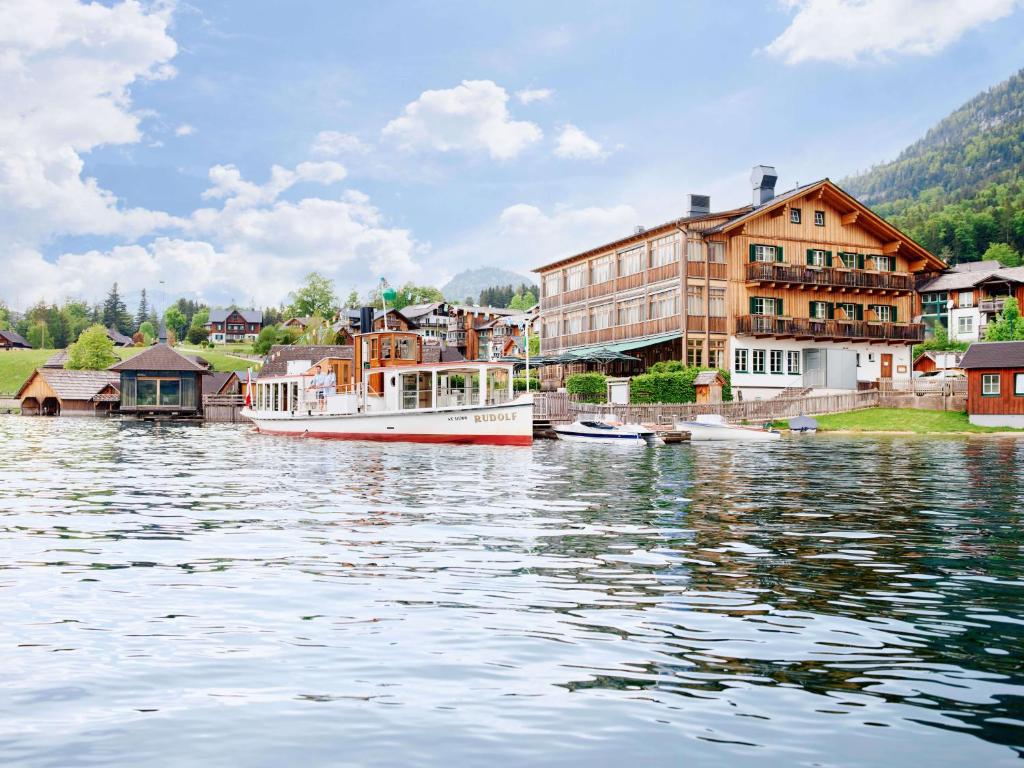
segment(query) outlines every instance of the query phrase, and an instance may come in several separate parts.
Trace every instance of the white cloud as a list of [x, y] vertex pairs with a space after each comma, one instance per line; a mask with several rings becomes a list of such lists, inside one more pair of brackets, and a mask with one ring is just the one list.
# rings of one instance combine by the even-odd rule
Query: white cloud
[[520, 103], [526, 105], [536, 102], [542, 102], [550, 100], [554, 94], [554, 89], [524, 89], [516, 92], [516, 96]]
[[513, 120], [507, 107], [508, 95], [504, 88], [489, 80], [467, 81], [451, 89], [424, 91], [419, 98], [406, 106], [403, 115], [389, 122], [383, 130], [383, 136], [395, 140], [401, 148], [408, 150], [427, 149], [445, 152], [456, 150], [467, 151], [486, 151], [492, 158], [503, 160], [514, 158], [529, 146], [542, 138], [542, 130], [532, 122]]
[[566, 124], [559, 134], [554, 152], [556, 156], [569, 159], [584, 159], [591, 160], [604, 158], [607, 153], [600, 143], [587, 135], [583, 130], [572, 124]]
[[365, 153], [369, 149], [355, 136], [336, 131], [327, 130], [317, 133], [311, 146], [311, 151], [314, 155], [330, 157], [351, 153]]
[[150, 11], [134, 0], [110, 7], [95, 3], [85, 5], [72, 0], [5, 0], [0, 9], [0, 240], [30, 249], [49, 238], [66, 234], [114, 234], [137, 236], [175, 223], [166, 213], [123, 207], [114, 194], [100, 187], [95, 179], [84, 177], [82, 154], [98, 146], [140, 142], [140, 114], [132, 111], [129, 87], [138, 81], [166, 79], [175, 73], [169, 63], [178, 47], [167, 31], [171, 14], [165, 5]]
[[188, 124], [182, 124], [176, 128], [174, 132], [176, 136], [180, 137], [184, 137], [192, 135], [197, 131], [192, 125]]
[[1019, 4], [1018, 0], [884, 0], [787, 0], [786, 5], [797, 10], [788, 28], [764, 49], [770, 54], [782, 58], [790, 65], [810, 61], [832, 61], [854, 64], [887, 57], [891, 54], [931, 55], [951, 44], [972, 28], [1008, 15]]

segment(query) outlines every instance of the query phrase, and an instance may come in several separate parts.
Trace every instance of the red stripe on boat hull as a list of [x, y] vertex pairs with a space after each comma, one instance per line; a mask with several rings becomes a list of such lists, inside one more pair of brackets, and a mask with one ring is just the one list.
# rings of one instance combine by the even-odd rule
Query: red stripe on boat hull
[[358, 440], [380, 442], [396, 442], [503, 445], [528, 446], [532, 445], [533, 439], [531, 435], [441, 435], [421, 434], [357, 433], [264, 430], [257, 427], [257, 431], [263, 434], [293, 437], [309, 437], [325, 439]]

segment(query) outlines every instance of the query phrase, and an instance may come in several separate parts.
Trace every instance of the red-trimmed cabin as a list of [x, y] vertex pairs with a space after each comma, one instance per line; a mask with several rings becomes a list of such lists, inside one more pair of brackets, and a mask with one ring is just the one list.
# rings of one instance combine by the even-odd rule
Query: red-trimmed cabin
[[1024, 341], [986, 342], [973, 344], [964, 355], [960, 365], [967, 372], [968, 384], [967, 412], [971, 423], [982, 426], [1000, 426], [1024, 428]]

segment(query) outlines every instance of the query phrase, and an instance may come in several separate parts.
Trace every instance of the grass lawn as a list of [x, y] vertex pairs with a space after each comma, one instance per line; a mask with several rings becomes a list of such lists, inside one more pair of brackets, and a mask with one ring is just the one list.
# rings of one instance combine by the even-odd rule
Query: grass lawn
[[[259, 361], [250, 361], [232, 356], [219, 347], [214, 349], [198, 348], [187, 345], [182, 345], [175, 348], [179, 353], [190, 355], [197, 355], [209, 361], [216, 371], [245, 371], [249, 366], [253, 367], [254, 371], [259, 369], [260, 365]], [[230, 345], [240, 347], [246, 345]], [[243, 352], [248, 355], [252, 352]]]
[[936, 433], [988, 433], [1014, 431], [1024, 432], [1005, 427], [983, 427], [970, 424], [966, 413], [956, 412], [911, 409], [871, 408], [857, 411], [813, 417], [818, 421], [819, 431], [887, 432]]

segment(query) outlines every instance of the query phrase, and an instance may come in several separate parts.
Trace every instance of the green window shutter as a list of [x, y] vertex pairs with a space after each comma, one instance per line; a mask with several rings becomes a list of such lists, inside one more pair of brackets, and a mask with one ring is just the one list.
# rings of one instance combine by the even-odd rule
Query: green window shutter
[[834, 319], [835, 315], [835, 302], [828, 302], [826, 306], [826, 313], [828, 319]]
[[809, 301], [809, 317], [813, 319], [816, 315], [816, 305], [819, 303], [816, 301]]
[[782, 299], [776, 299], [775, 302], [776, 316], [784, 316], [783, 303]]
[[857, 254], [857, 268], [863, 270], [865, 267], [865, 254]]
[[864, 308], [862, 304], [855, 304], [855, 316], [856, 320], [861, 321], [864, 319]]
[[749, 246], [749, 261], [752, 262], [756, 261], [756, 256], [755, 251], [756, 245], [752, 243]]
[[782, 263], [784, 260], [783, 246], [776, 246], [776, 262]]
[[806, 265], [813, 265], [813, 249], [808, 248], [806, 254]]
[[749, 297], [749, 314], [753, 315], [756, 314], [755, 309], [755, 303], [756, 297]]
[[895, 305], [891, 307], [891, 322], [898, 322], [897, 309]]
[[833, 256], [832, 251], [826, 251], [826, 256], [825, 263], [826, 261], [826, 266], [831, 267], [833, 266]]

